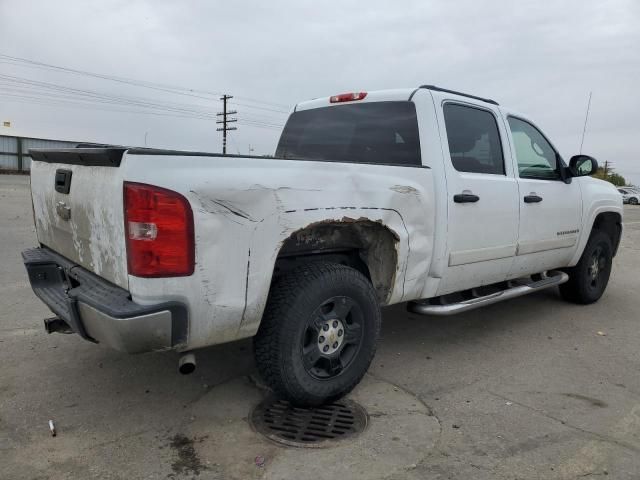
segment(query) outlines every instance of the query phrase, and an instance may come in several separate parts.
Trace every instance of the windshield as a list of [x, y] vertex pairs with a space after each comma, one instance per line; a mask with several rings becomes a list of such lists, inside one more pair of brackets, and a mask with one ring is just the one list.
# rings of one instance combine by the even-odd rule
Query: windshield
[[284, 129], [276, 151], [276, 157], [289, 159], [314, 160], [396, 165], [421, 165], [418, 127], [415, 107], [412, 102], [404, 101], [382, 102], [341, 105], [293, 112]]

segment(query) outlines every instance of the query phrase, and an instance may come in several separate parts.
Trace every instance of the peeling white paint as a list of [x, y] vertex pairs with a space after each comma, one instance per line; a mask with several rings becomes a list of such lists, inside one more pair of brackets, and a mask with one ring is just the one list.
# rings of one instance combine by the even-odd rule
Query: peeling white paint
[[[119, 168], [105, 167], [87, 167], [75, 165], [48, 163], [34, 161], [31, 170], [31, 183], [38, 241], [102, 277], [124, 288], [128, 288], [128, 280], [124, 236], [124, 224], [122, 206], [122, 172]], [[73, 171], [70, 194], [63, 194], [55, 191], [54, 184], [56, 170], [62, 168]], [[56, 212], [57, 202], [64, 202], [71, 210], [70, 220], [63, 220]]]
[[388, 187], [392, 190], [402, 194], [419, 194], [418, 190], [410, 186], [400, 185], [395, 185], [391, 187]]
[[[173, 300], [188, 303], [190, 311], [189, 349], [253, 335], [258, 328], [269, 290], [274, 265], [280, 249], [290, 235], [316, 222], [366, 219], [381, 224], [397, 236], [397, 264], [388, 304], [419, 296], [424, 287], [430, 261], [433, 220], [427, 213], [433, 210], [431, 188], [433, 181], [430, 169], [334, 163], [241, 158], [126, 155], [119, 169], [126, 180], [153, 184], [180, 192], [190, 201], [194, 213], [196, 244], [196, 268], [193, 276], [162, 279], [143, 279], [129, 276], [129, 288], [135, 301], [145, 303]], [[398, 192], [391, 186], [405, 186], [406, 190]]]

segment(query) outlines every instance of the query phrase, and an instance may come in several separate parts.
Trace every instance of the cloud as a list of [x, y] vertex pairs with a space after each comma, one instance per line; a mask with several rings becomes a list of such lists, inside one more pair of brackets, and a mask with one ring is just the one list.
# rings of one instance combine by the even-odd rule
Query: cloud
[[[219, 92], [288, 105], [306, 99], [352, 90], [403, 87], [430, 83], [494, 98], [504, 105], [530, 115], [567, 157], [578, 152], [589, 91], [594, 93], [583, 151], [601, 160], [612, 160], [620, 173], [640, 185], [640, 166], [634, 140], [640, 127], [637, 81], [640, 76], [640, 28], [640, 4], [634, 0], [542, 2], [412, 1], [398, 2], [368, 1], [314, 2], [309, 0], [260, 2], [152, 1], [54, 2], [13, 0], [0, 3], [0, 42], [2, 53], [90, 71]], [[11, 120], [23, 133], [141, 145], [146, 131], [152, 146], [220, 150], [220, 137], [212, 121], [150, 116], [19, 103], [0, 96], [0, 115]], [[0, 72], [121, 95], [142, 96], [165, 101], [196, 104], [217, 112], [220, 102], [172, 96], [140, 88], [0, 63]], [[242, 125], [231, 137], [230, 148], [246, 152], [250, 143], [262, 154], [273, 151], [279, 131]], [[237, 105], [238, 116], [281, 124], [287, 116], [279, 113]]]

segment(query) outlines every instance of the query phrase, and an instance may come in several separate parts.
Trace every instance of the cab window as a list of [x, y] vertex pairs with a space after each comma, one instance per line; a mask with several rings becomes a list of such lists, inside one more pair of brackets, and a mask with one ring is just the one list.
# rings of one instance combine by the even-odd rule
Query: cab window
[[276, 150], [276, 157], [287, 159], [415, 166], [422, 166], [416, 108], [414, 103], [407, 101], [389, 101], [355, 104], [346, 104], [294, 112], [287, 122]]
[[481, 109], [463, 105], [448, 103], [444, 105], [443, 110], [451, 160], [454, 168], [459, 171], [464, 172], [503, 175], [505, 174], [504, 158], [497, 124], [494, 115], [488, 111]]
[[518, 118], [509, 117], [508, 121], [514, 142], [519, 174], [520, 178], [545, 179], [549, 179], [554, 180], [560, 178], [558, 171], [558, 155], [551, 145], [545, 138], [539, 130], [530, 124]]

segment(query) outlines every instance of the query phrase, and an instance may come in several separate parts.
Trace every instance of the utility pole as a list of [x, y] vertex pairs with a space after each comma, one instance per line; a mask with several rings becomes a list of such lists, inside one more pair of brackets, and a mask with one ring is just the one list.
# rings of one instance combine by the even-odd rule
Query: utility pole
[[219, 98], [223, 101], [223, 112], [217, 113], [217, 116], [221, 116], [223, 120], [217, 120], [216, 123], [218, 124], [222, 124], [222, 127], [215, 129], [223, 132], [223, 154], [226, 154], [227, 138], [227, 131], [236, 130], [238, 129], [235, 127], [229, 127], [228, 124], [233, 122], [237, 122], [237, 118], [228, 118], [228, 116], [233, 115], [238, 113], [234, 110], [230, 111], [227, 110], [227, 101], [234, 97], [226, 94]]

